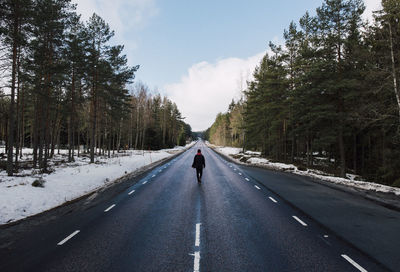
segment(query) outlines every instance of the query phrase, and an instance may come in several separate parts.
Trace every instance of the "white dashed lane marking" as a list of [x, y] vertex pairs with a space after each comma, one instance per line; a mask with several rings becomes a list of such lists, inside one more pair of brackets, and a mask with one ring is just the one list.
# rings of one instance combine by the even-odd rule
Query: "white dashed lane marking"
[[147, 180], [142, 183], [143, 185], [147, 183], [148, 181]]
[[291, 216], [302, 225], [305, 226], [306, 226], [308, 225], [296, 216]]
[[136, 191], [134, 190], [131, 191], [127, 194], [130, 195], [134, 193]]
[[112, 205], [105, 210], [104, 211], [104, 212], [108, 212], [109, 211], [117, 205], [115, 204]]
[[198, 251], [197, 250], [194, 254], [194, 272], [199, 272], [200, 270], [200, 252]]
[[81, 231], [79, 230], [77, 230], [75, 231], [64, 239], [57, 244], [58, 245], [62, 245], [72, 238], [73, 237]]
[[269, 197], [269, 199], [275, 203], [277, 203], [277, 200], [273, 199], [275, 198]]
[[259, 190], [261, 190], [261, 188], [256, 185], [254, 185], [255, 188]]
[[195, 254], [189, 254], [193, 256], [194, 256], [194, 260], [193, 269], [194, 272], [199, 272], [200, 270], [200, 248], [199, 250], [200, 244], [200, 229], [201, 223], [197, 223], [196, 225], [195, 242], [195, 247], [199, 248], [193, 253]]
[[195, 242], [195, 246], [198, 246], [196, 247], [200, 246], [200, 227], [201, 223], [197, 223], [196, 225], [196, 229]]
[[363, 272], [369, 272], [353, 260], [348, 256], [344, 254], [340, 255], [346, 260], [360, 271]]
[[244, 178], [248, 181], [251, 181], [247, 178]]

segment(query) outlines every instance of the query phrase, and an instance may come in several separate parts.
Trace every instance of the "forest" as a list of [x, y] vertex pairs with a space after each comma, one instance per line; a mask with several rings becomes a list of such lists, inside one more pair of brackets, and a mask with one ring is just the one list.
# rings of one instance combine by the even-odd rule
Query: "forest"
[[214, 123], [206, 132], [206, 136], [212, 144], [232, 146], [261, 151], [263, 156], [274, 161], [293, 163], [305, 167], [310, 167], [343, 177], [348, 173], [356, 174], [370, 181], [396, 186], [400, 186], [400, 100], [399, 81], [400, 59], [400, 0], [382, 0], [382, 10], [375, 11], [372, 22], [366, 22], [361, 18], [365, 8], [362, 0], [325, 0], [312, 16], [308, 11], [297, 23], [291, 22], [283, 34], [285, 44], [279, 45], [269, 42], [269, 49], [253, 73], [253, 78], [249, 81], [241, 99], [230, 104], [227, 112], [218, 114]]
[[191, 128], [184, 120], [175, 103], [151, 90], [143, 83], [132, 84], [140, 65], [130, 67], [122, 45], [111, 45], [110, 40], [115, 33], [100, 16], [93, 14], [85, 23], [76, 12], [76, 6], [68, 0], [0, 0], [0, 75], [1, 79], [0, 100], [0, 144], [5, 146], [5, 153], [1, 153], [0, 167], [7, 170], [9, 176], [17, 171], [24, 147], [32, 148], [33, 154], [32, 167], [46, 171], [49, 160], [59, 148], [68, 149], [68, 162], [74, 161], [74, 157], [86, 154], [90, 157], [91, 164], [95, 162], [95, 156], [102, 155], [110, 156], [110, 153], [130, 148], [145, 150], [172, 147], [179, 144], [184, 146], [187, 139], [191, 137]]

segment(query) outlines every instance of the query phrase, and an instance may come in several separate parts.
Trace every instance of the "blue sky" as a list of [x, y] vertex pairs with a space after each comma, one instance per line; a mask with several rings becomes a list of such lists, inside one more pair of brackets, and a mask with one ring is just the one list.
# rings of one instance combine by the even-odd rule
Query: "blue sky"
[[[194, 130], [203, 130], [210, 126], [218, 112], [224, 112], [232, 98], [239, 98], [241, 89], [245, 88], [245, 83], [266, 50], [269, 41], [281, 43], [283, 31], [292, 20], [296, 22], [307, 10], [313, 14], [316, 8], [322, 4], [322, 0], [250, 0], [246, 1], [230, 0], [199, 1], [181, 0], [74, 0], [78, 5], [78, 13], [82, 13], [83, 19], [87, 19], [94, 11], [107, 21], [116, 34], [111, 42], [125, 45], [125, 51], [131, 65], [140, 64], [141, 67], [137, 74], [136, 81], [141, 81], [176, 102], [183, 115]], [[378, 8], [380, 0], [367, 0], [368, 10]]]
[[318, 6], [320, 0], [308, 0], [306, 5], [298, 3], [303, 1], [284, 0], [280, 1], [175, 1], [160, 1], [158, 15], [151, 20], [144, 31], [140, 33], [140, 44], [135, 58], [138, 62], [143, 64], [143, 70], [137, 74], [139, 78], [151, 85], [163, 86], [164, 84], [177, 81], [190, 66], [201, 61], [213, 61], [230, 57], [246, 58], [261, 52], [266, 49], [268, 40], [281, 38], [282, 31], [289, 23], [291, 19], [299, 18], [306, 11], [306, 7], [313, 9]]

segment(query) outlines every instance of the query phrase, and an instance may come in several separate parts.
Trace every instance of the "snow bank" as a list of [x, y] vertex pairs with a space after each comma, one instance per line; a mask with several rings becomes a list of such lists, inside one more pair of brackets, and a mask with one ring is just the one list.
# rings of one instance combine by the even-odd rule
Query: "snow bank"
[[[347, 186], [364, 190], [371, 191], [386, 193], [392, 193], [400, 197], [400, 188], [393, 187], [376, 183], [370, 182], [365, 181], [355, 180], [356, 176], [358, 179], [359, 177], [354, 175], [348, 174], [347, 179], [333, 176], [318, 170], [308, 169], [304, 171], [300, 170], [293, 164], [288, 164], [272, 162], [267, 159], [259, 157], [261, 153], [250, 151], [246, 151], [245, 154], [241, 153], [241, 148], [224, 147], [216, 146], [208, 144], [217, 151], [227, 156], [231, 156], [237, 163], [244, 164], [256, 165], [272, 169], [286, 171], [284, 172], [289, 172], [304, 176], [306, 176], [333, 183]], [[242, 157], [246, 158], [246, 162], [241, 161], [238, 157]]]
[[[110, 184], [115, 180], [142, 167], [171, 156], [193, 145], [193, 142], [185, 147], [179, 147], [157, 151], [146, 151], [130, 150], [125, 153], [119, 153], [120, 156], [112, 158], [98, 157], [95, 164], [89, 164], [89, 159], [85, 157], [76, 158], [76, 162], [53, 167], [55, 171], [50, 174], [38, 174], [36, 170], [25, 170], [12, 177], [8, 177], [5, 171], [0, 171], [0, 225], [21, 219], [50, 209], [94, 191]], [[31, 186], [32, 182], [40, 178], [45, 180], [44, 188]], [[29, 155], [29, 149], [25, 152]]]

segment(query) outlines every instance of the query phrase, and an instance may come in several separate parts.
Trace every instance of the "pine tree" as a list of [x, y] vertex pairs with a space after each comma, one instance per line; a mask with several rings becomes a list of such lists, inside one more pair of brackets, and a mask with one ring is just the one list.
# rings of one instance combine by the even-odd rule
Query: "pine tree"
[[63, 77], [64, 77], [65, 67], [63, 59], [63, 46], [65, 39], [65, 33], [67, 24], [74, 7], [69, 0], [41, 0], [36, 2], [33, 7], [32, 38], [29, 45], [30, 51], [27, 62], [27, 70], [30, 75], [31, 82], [34, 88], [35, 110], [35, 119], [33, 124], [34, 130], [34, 166], [38, 161], [41, 168], [46, 169], [48, 158], [53, 154], [56, 140], [60, 127], [60, 114]]
[[90, 125], [90, 159], [91, 163], [94, 163], [94, 159], [96, 143], [96, 137], [98, 112], [99, 94], [100, 91], [102, 78], [99, 72], [102, 72], [105, 64], [104, 60], [108, 46], [107, 43], [114, 34], [114, 32], [110, 30], [109, 25], [100, 17], [94, 13], [87, 23], [87, 36], [90, 46], [89, 51], [87, 77], [90, 87], [90, 102], [91, 100], [90, 109], [91, 107], [90, 114], [91, 118]]
[[13, 157], [15, 129], [15, 122], [14, 118], [15, 114], [15, 100], [19, 67], [19, 60], [22, 46], [26, 44], [25, 42], [29, 34], [29, 23], [31, 17], [30, 12], [31, 0], [2, 0], [0, 6], [0, 13], [2, 19], [0, 23], [0, 35], [2, 36], [2, 40], [7, 47], [9, 61], [11, 68], [10, 90], [11, 90], [8, 114], [7, 159], [7, 174], [11, 177], [13, 174]]
[[77, 122], [80, 121], [76, 118], [79, 108], [83, 102], [83, 94], [81, 93], [85, 69], [87, 69], [86, 64], [87, 38], [86, 40], [84, 25], [80, 22], [80, 18], [74, 14], [71, 14], [68, 26], [68, 31], [66, 37], [66, 43], [64, 55], [64, 59], [67, 72], [66, 79], [66, 92], [65, 96], [66, 104], [66, 118], [68, 121], [68, 161], [70, 162], [74, 160], [75, 135], [77, 130]]
[[340, 159], [340, 176], [345, 178], [346, 172], [345, 129], [346, 109], [346, 100], [345, 102], [346, 91], [351, 88], [345, 78], [345, 70], [343, 64], [347, 56], [344, 53], [346, 40], [349, 36], [354, 25], [358, 26], [361, 21], [361, 16], [365, 9], [362, 0], [326, 0], [321, 7], [317, 9], [317, 23], [319, 34], [318, 44], [322, 46], [321, 55], [324, 73], [328, 78], [324, 83], [326, 92], [331, 95], [334, 102], [335, 112], [329, 113], [332, 117], [334, 128], [337, 134], [338, 144]]

